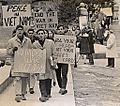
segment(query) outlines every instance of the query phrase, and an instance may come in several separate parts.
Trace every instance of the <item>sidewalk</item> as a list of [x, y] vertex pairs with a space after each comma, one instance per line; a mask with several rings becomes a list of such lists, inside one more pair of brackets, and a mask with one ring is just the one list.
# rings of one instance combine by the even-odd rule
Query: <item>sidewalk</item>
[[35, 90], [35, 94], [31, 95], [29, 93], [26, 95], [27, 99], [26, 101], [21, 101], [23, 102], [18, 103], [14, 100], [15, 96], [15, 95], [14, 91], [15, 92], [13, 84], [4, 91], [0, 96], [0, 106], [75, 106], [74, 94], [73, 87], [73, 83], [71, 71], [71, 67], [69, 66], [68, 84], [67, 89], [68, 89], [68, 93], [65, 95], [61, 95], [58, 93], [59, 91], [58, 85], [56, 85], [56, 86], [52, 88], [52, 98], [50, 98], [50, 100], [44, 103], [40, 102], [38, 99], [40, 96], [39, 97], [40, 93], [38, 87], [38, 82], [36, 83]]

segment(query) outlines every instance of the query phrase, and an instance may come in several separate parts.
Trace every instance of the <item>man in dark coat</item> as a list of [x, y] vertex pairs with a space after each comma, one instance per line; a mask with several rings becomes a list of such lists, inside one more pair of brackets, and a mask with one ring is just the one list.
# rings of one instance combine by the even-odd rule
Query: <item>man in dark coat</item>
[[103, 45], [104, 37], [105, 30], [103, 26], [102, 28], [101, 24], [97, 31], [97, 40], [101, 43], [99, 44]]
[[89, 40], [89, 47], [90, 53], [88, 54], [89, 62], [90, 65], [94, 65], [93, 53], [95, 53], [94, 48], [94, 43], [95, 43], [93, 30], [89, 28], [88, 30]]
[[92, 29], [89, 28], [91, 27], [87, 27], [83, 29], [82, 32], [81, 40], [79, 45], [80, 49], [80, 54], [87, 55], [89, 60], [89, 64], [92, 65], [94, 65], [93, 55], [94, 51], [94, 42], [95, 42], [93, 38], [94, 38], [94, 31], [93, 33]]

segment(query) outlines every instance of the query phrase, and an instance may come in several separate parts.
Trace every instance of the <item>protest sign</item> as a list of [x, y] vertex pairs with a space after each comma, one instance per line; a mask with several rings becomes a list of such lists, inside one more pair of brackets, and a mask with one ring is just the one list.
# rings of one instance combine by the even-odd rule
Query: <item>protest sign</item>
[[45, 50], [35, 49], [22, 49], [18, 50], [15, 54], [14, 63], [14, 67], [13, 72], [17, 72], [30, 73], [45, 73], [46, 65], [46, 50], [44, 49]]
[[76, 37], [72, 36], [64, 35], [55, 35], [54, 42], [55, 40], [55, 50], [54, 54], [55, 52], [55, 57], [57, 57], [58, 61], [58, 63], [63, 63], [74, 64], [75, 56], [75, 52], [76, 46], [75, 45], [76, 41]]
[[96, 53], [106, 53], [106, 46], [99, 44], [94, 44], [95, 52]]
[[101, 8], [100, 12], [101, 11], [102, 12], [107, 16], [113, 16], [112, 9], [113, 8]]
[[13, 27], [20, 24], [26, 26], [30, 26], [31, 22], [33, 19], [31, 15], [31, 8], [30, 4], [15, 4], [17, 5], [12, 5], [2, 6], [3, 16], [3, 26], [6, 27]]
[[58, 24], [58, 22], [57, 11], [50, 11], [48, 12], [44, 11], [41, 11], [37, 12], [33, 12], [34, 22], [36, 31], [38, 29], [56, 29], [56, 28]]

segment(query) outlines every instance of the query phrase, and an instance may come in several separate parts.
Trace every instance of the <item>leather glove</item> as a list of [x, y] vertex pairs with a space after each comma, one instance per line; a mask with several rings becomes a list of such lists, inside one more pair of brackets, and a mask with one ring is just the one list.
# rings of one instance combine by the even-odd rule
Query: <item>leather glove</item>
[[14, 47], [13, 49], [13, 53], [14, 52], [18, 50], [18, 47]]
[[54, 80], [53, 82], [53, 86], [56, 86], [56, 82]]

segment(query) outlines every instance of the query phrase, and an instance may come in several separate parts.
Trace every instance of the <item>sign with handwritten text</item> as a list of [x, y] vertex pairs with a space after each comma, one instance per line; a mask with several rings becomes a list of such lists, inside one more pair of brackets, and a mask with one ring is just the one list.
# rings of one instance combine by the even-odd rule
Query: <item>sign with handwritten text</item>
[[58, 61], [58, 63], [63, 63], [74, 64], [75, 57], [75, 53], [76, 45], [75, 47], [76, 41], [76, 37], [72, 36], [64, 35], [55, 35], [54, 42], [55, 40], [55, 57], [57, 57]]
[[31, 8], [30, 4], [14, 4], [16, 5], [12, 5], [2, 6], [3, 16], [3, 26], [6, 27], [14, 27], [20, 24], [24, 26], [30, 26], [31, 23], [33, 19], [31, 13]]
[[41, 11], [37, 12], [33, 12], [34, 21], [35, 29], [56, 29], [56, 28], [58, 24], [58, 22], [57, 11], [47, 11], [49, 12], [44, 11]]
[[44, 49], [45, 50], [37, 49], [22, 49], [18, 50], [15, 54], [14, 61], [14, 68], [13, 72], [17, 72], [30, 73], [45, 73], [46, 65], [46, 50]]

